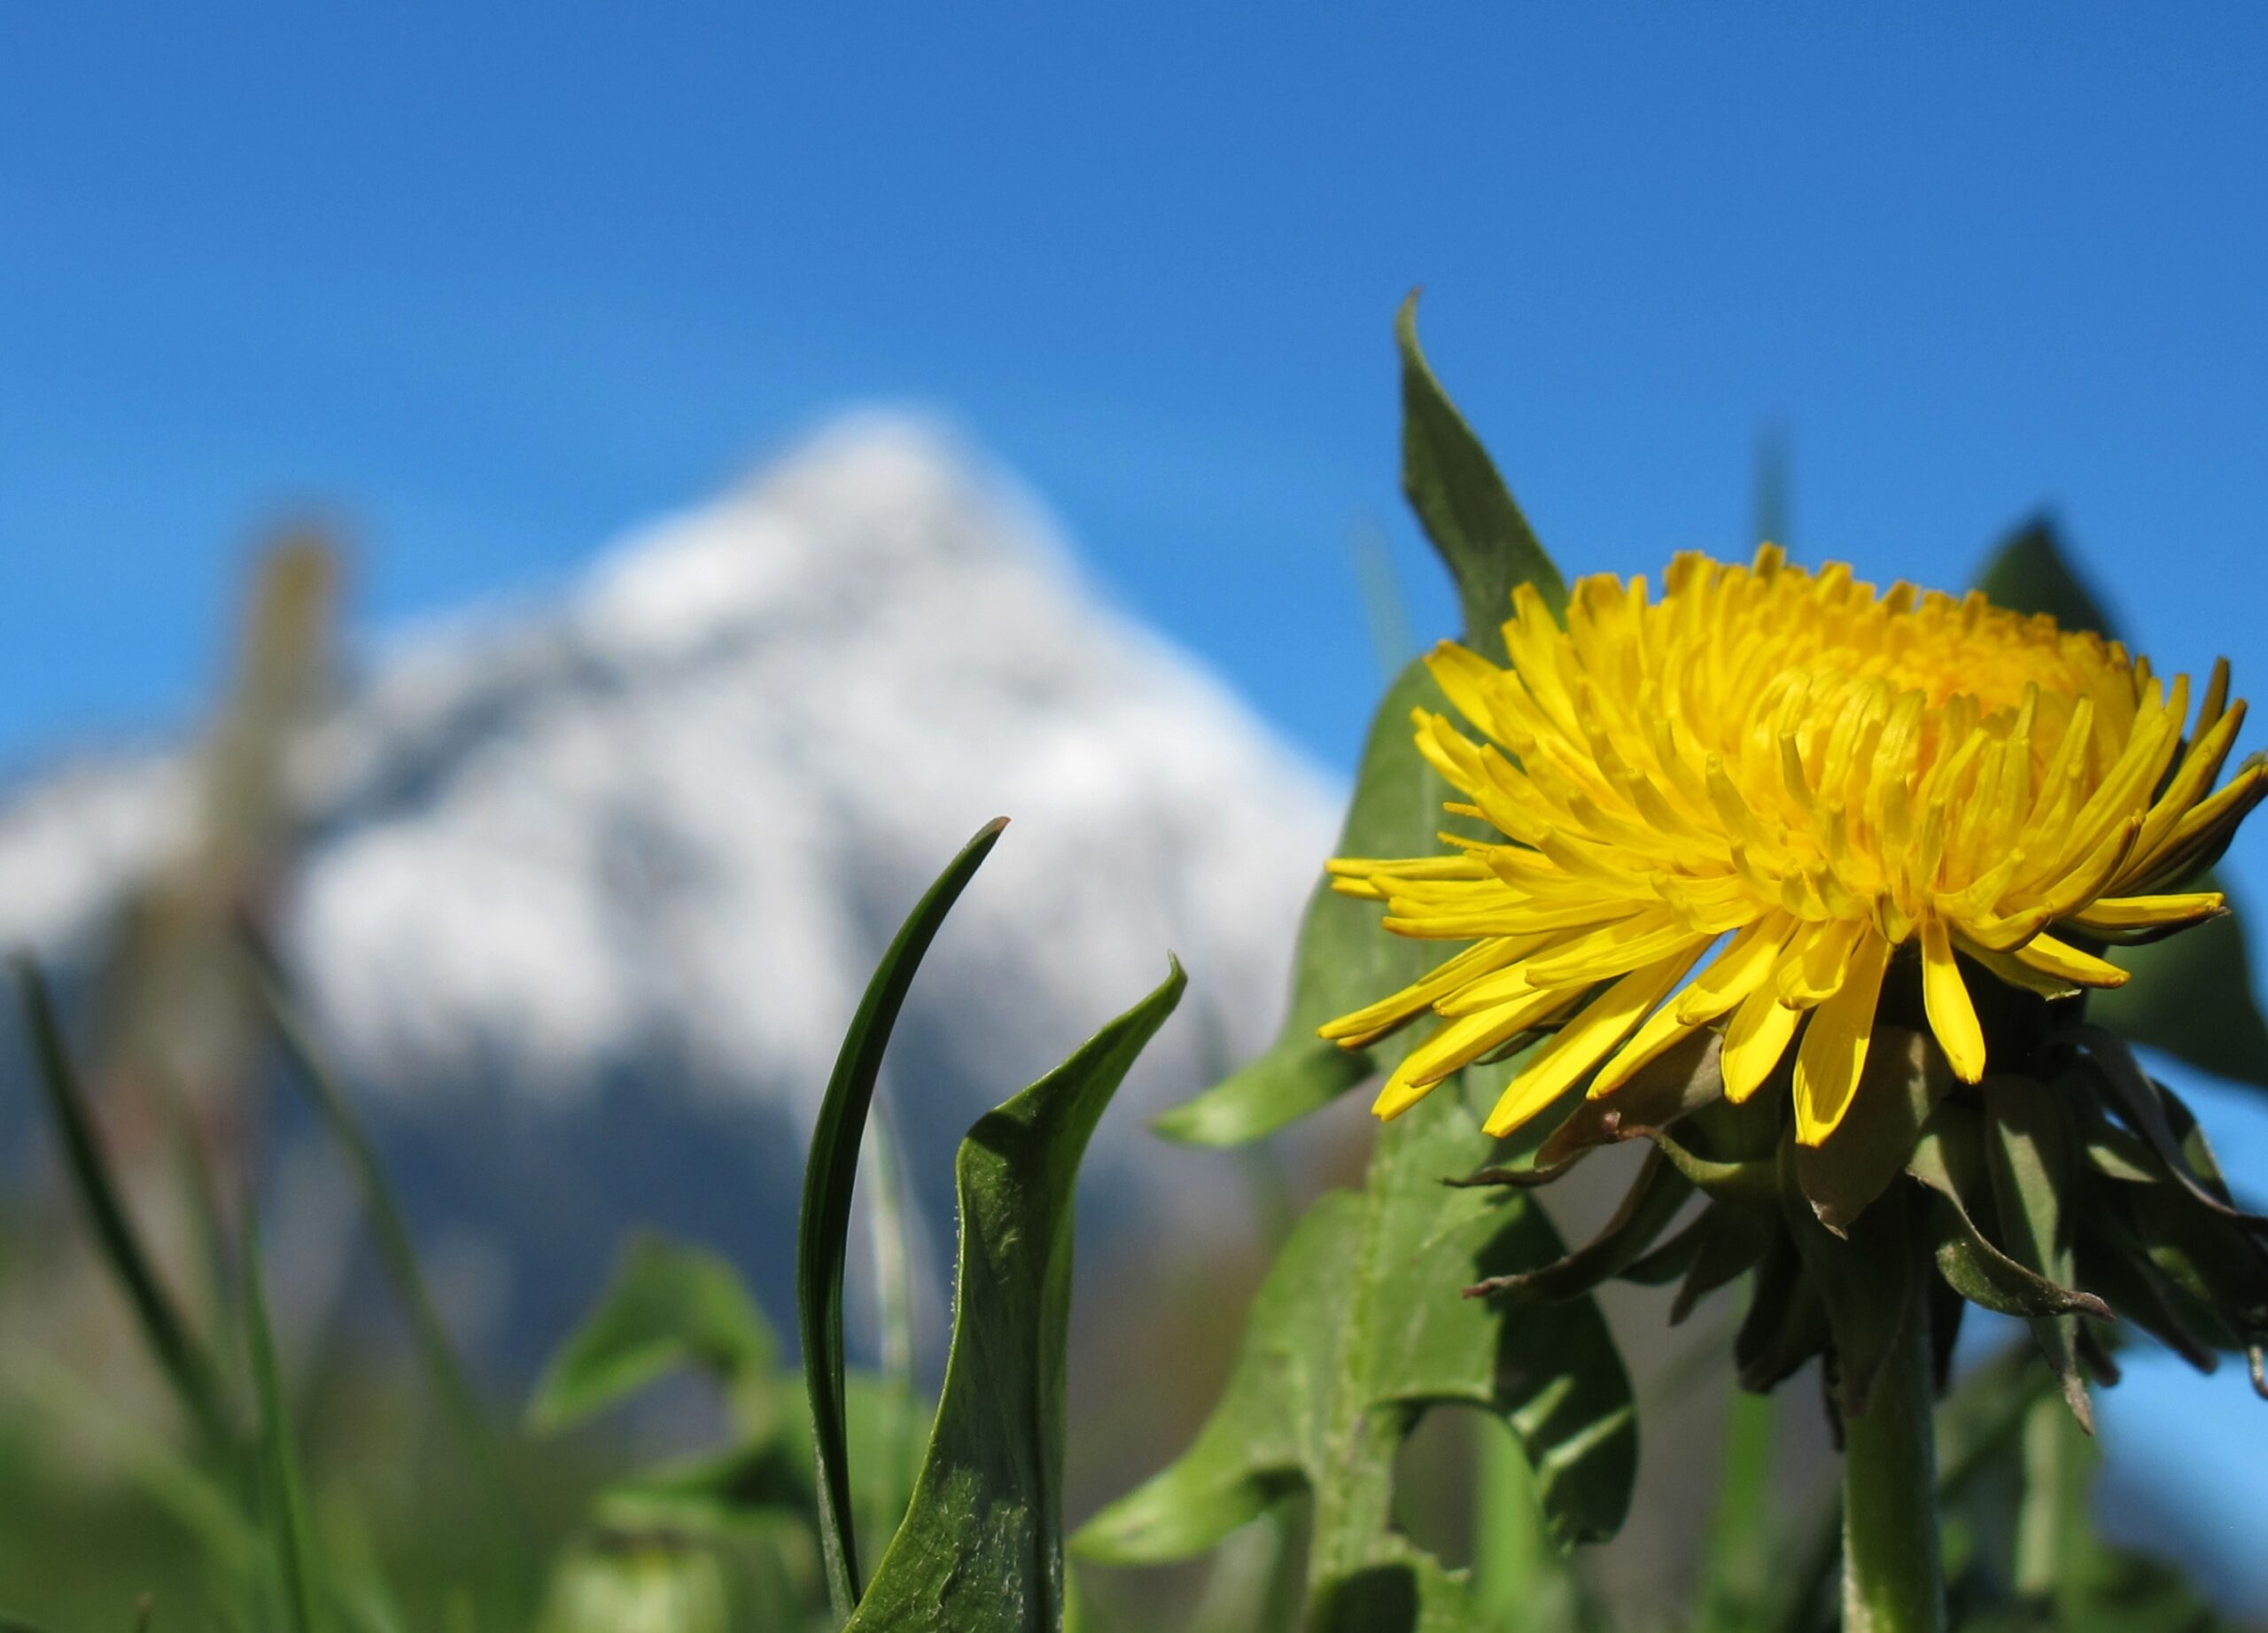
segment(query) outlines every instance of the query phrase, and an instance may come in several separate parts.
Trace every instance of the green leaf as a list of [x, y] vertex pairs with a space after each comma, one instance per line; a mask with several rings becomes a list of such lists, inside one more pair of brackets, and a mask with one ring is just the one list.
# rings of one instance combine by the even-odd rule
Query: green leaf
[[[1156, 1120], [1155, 1132], [1184, 1144], [1225, 1147], [1261, 1138], [1324, 1106], [1371, 1077], [1378, 1063], [1372, 1055], [1340, 1049], [1316, 1038], [1317, 1026], [1396, 990], [1418, 976], [1439, 949], [1415, 948], [1379, 930], [1376, 904], [1336, 895], [1324, 881], [1312, 895], [1299, 938], [1290, 1013], [1269, 1052], [1216, 1086]], [[1402, 307], [1395, 327], [1402, 361], [1403, 487], [1451, 574], [1463, 607], [1465, 644], [1502, 664], [1507, 658], [1501, 632], [1516, 585], [1531, 582], [1556, 612], [1565, 605], [1566, 590], [1487, 454], [1435, 379], [1418, 343], [1415, 293]], [[1372, 720], [1337, 856], [1410, 856], [1435, 849], [1449, 789], [1416, 750], [1410, 720], [1412, 711], [1445, 712], [1449, 705], [1421, 661], [1408, 665], [1388, 689]]]
[[[1430, 949], [1380, 929], [1379, 904], [1336, 893], [1324, 880], [1312, 894], [1299, 935], [1290, 1010], [1276, 1041], [1256, 1061], [1154, 1121], [1154, 1132], [1184, 1144], [1229, 1147], [1259, 1139], [1315, 1110], [1371, 1076], [1378, 1064], [1372, 1053], [1346, 1051], [1317, 1037], [1318, 1026], [1401, 988], [1424, 972]], [[1363, 857], [1418, 855], [1434, 847], [1449, 789], [1417, 750], [1410, 720], [1413, 710], [1446, 711], [1448, 702], [1422, 663], [1411, 663], [1388, 689], [1373, 719], [1336, 855]]]
[[1071, 1294], [1073, 1199], [1077, 1169], [1090, 1136], [1130, 1065], [1177, 1005], [1186, 982], [1177, 962], [1160, 988], [1099, 1032], [1060, 1068], [975, 1123], [955, 1160], [959, 1218], [955, 1322], [937, 1416], [907, 1514], [849, 1625], [857, 1633], [1056, 1633], [1066, 1595], [1060, 1531], [1067, 1333]]
[[2043, 514], [2023, 523], [1997, 547], [1975, 583], [1994, 604], [2023, 614], [2048, 613], [2065, 630], [2090, 631], [2113, 640], [2119, 638], [2108, 610], [2070, 560], [2069, 553], [2053, 521]]
[[128, 1297], [145, 1342], [184, 1411], [216, 1457], [225, 1460], [235, 1456], [236, 1441], [208, 1355], [178, 1313], [121, 1200], [95, 1129], [44, 976], [28, 954], [12, 960], [32, 1041], [37, 1076], [74, 1186], [108, 1267]]
[[882, 957], [853, 1017], [823, 1098], [805, 1170], [797, 1240], [797, 1300], [802, 1354], [812, 1424], [822, 1552], [831, 1600], [838, 1616], [848, 1617], [858, 1598], [854, 1516], [843, 1414], [844, 1359], [843, 1279], [859, 1147], [889, 1038], [921, 959], [947, 914], [1006, 827], [1006, 817], [982, 827], [921, 898]]
[[1420, 346], [1417, 326], [1418, 293], [1414, 291], [1400, 307], [1395, 327], [1402, 363], [1403, 488], [1410, 502], [1456, 581], [1463, 612], [1465, 644], [1496, 663], [1507, 661], [1501, 626], [1511, 615], [1512, 590], [1522, 582], [1531, 583], [1556, 615], [1565, 606], [1566, 587], [1550, 556], [1542, 548], [1490, 457], [1436, 378]]
[[[734, 1267], [720, 1254], [643, 1233], [627, 1243], [596, 1306], [552, 1357], [537, 1383], [527, 1413], [531, 1427], [549, 1433], [581, 1421], [680, 1367], [695, 1367], [714, 1378], [740, 1409], [765, 1401], [777, 1357], [777, 1341]], [[742, 1423], [744, 1434], [759, 1426]]]
[[608, 1488], [596, 1501], [594, 1513], [603, 1525], [620, 1529], [664, 1529], [706, 1536], [730, 1536], [770, 1516], [787, 1516], [807, 1521], [815, 1518], [808, 1458], [799, 1458], [784, 1435], [764, 1442], [676, 1461], [635, 1474]]
[[1287, 1492], [1304, 1486], [1314, 1500], [1309, 1594], [1317, 1616], [1358, 1627], [1410, 1628], [1462, 1614], [1466, 1589], [1392, 1526], [1394, 1461], [1401, 1442], [1428, 1406], [1453, 1403], [1498, 1413], [1523, 1442], [1553, 1539], [1562, 1546], [1612, 1535], [1626, 1512], [1635, 1463], [1635, 1429], [1627, 1381], [1595, 1304], [1588, 1300], [1512, 1310], [1456, 1296], [1459, 1286], [1561, 1258], [1560, 1242], [1536, 1203], [1524, 1195], [1442, 1187], [1441, 1177], [1470, 1170], [1490, 1149], [1459, 1097], [1446, 1087], [1381, 1130], [1365, 1191], [1327, 1193], [1298, 1224], [1257, 1296], [1229, 1388], [1192, 1447], [1172, 1466], [1099, 1515], [1076, 1538], [1082, 1555], [1107, 1562], [1150, 1564], [1207, 1550]]
[[244, 1304], [247, 1345], [258, 1413], [261, 1518], [272, 1546], [290, 1633], [315, 1633], [318, 1578], [309, 1543], [307, 1498], [266, 1301], [256, 1210], [247, 1202], [244, 1225]]
[[[2088, 1018], [2136, 1042], [2156, 1047], [2211, 1075], [2268, 1088], [2268, 1018], [2263, 1017], [2252, 976], [2242, 912], [2202, 922], [2160, 940], [2109, 950], [2106, 956], [2132, 976], [2125, 987], [2093, 992], [2088, 999]], [[1978, 583], [1993, 603], [2021, 612], [2050, 612], [2062, 626], [2118, 638], [2112, 617], [2070, 564], [2052, 525], [2043, 518], [2028, 523], [1999, 548]], [[2227, 886], [2209, 871], [2190, 881], [2186, 889], [2227, 891]]]

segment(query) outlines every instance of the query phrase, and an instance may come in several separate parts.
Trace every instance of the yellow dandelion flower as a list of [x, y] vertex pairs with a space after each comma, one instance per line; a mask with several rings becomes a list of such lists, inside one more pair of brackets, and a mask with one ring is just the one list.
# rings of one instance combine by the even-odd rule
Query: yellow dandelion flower
[[1586, 1078], [1598, 1098], [1698, 1028], [1721, 1027], [1724, 1093], [1736, 1102], [1755, 1093], [1791, 1047], [1798, 1139], [1817, 1146], [1840, 1124], [1859, 1085], [1887, 968], [1913, 947], [1927, 1021], [1959, 1078], [1976, 1083], [1987, 1069], [1985, 1037], [1957, 954], [1992, 977], [2054, 996], [2126, 979], [2090, 948], [2222, 913], [2218, 894], [2179, 890], [2268, 790], [2268, 767], [2256, 761], [2213, 791], [2244, 712], [2218, 663], [2191, 719], [2188, 677], [2166, 684], [2117, 643], [1964, 598], [1896, 585], [1882, 595], [1838, 564], [1809, 572], [1767, 545], [1745, 569], [1689, 553], [1674, 560], [1658, 602], [1642, 579], [1591, 576], [1573, 587], [1564, 628], [1526, 586], [1504, 629], [1511, 668], [1446, 642], [1428, 660], [1442, 690], [1480, 741], [1439, 714], [1416, 714], [1418, 747], [1462, 797], [1447, 810], [1487, 823], [1500, 840], [1441, 835], [1448, 851], [1413, 859], [1335, 859], [1335, 889], [1386, 904], [1385, 928], [1404, 936], [1471, 943], [1408, 989], [1321, 1028], [1323, 1036], [1359, 1049], [1431, 1009], [1442, 1020], [1392, 1071], [1374, 1109], [1394, 1116], [1448, 1076], [1545, 1028], [1557, 1028], [1496, 1102], [1487, 1130], [1507, 1133]]

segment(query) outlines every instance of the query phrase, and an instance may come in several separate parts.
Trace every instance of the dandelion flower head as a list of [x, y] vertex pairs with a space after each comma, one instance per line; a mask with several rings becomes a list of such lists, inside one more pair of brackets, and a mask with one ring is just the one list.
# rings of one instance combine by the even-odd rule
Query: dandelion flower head
[[1414, 859], [1337, 859], [1329, 866], [1337, 890], [1384, 903], [1389, 931], [1466, 945], [1409, 988], [1324, 1026], [1322, 1035], [1358, 1049], [1431, 1011], [1440, 1023], [1400, 1061], [1378, 1096], [1378, 1115], [1394, 1116], [1451, 1074], [1551, 1031], [1503, 1089], [1487, 1128], [1508, 1133], [1587, 1078], [1598, 1098], [1702, 1027], [1720, 1027], [1725, 1095], [1746, 1100], [1790, 1052], [1798, 1140], [1822, 1144], [1857, 1093], [1887, 974], [1899, 958], [1918, 958], [1925, 1021], [1959, 1079], [1978, 1082], [1989, 1063], [1971, 981], [1995, 979], [2054, 997], [2126, 979], [2094, 949], [2218, 915], [2218, 893], [2181, 890], [2265, 792], [2268, 768], [2255, 762], [2214, 790], [2244, 713], [2219, 663], [2194, 705], [2187, 676], [2166, 682], [2117, 643], [1991, 605], [1898, 584], [1881, 594], [1838, 564], [1807, 572], [1768, 545], [1745, 568], [1686, 553], [1672, 562], [1658, 600], [1643, 578], [1588, 577], [1573, 587], [1563, 626], [1526, 585], [1503, 628], [1510, 667], [1445, 642], [1428, 665], [1463, 723], [1419, 711], [1418, 747], [1458, 795], [1447, 807], [1487, 836], [1443, 833], [1441, 852]]

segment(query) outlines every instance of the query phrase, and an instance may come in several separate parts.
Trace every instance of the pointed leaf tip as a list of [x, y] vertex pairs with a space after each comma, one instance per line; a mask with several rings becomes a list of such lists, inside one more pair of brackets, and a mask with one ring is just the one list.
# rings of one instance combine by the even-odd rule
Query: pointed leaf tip
[[982, 826], [915, 906], [874, 971], [846, 1035], [821, 1104], [806, 1168], [796, 1247], [799, 1327], [812, 1422], [823, 1562], [831, 1601], [838, 1618], [848, 1618], [859, 1601], [844, 1416], [844, 1342], [841, 1294], [859, 1147], [889, 1038], [922, 958], [954, 903], [997, 841], [1007, 819], [997, 818]]
[[1417, 323], [1417, 292], [1413, 291], [1399, 309], [1394, 328], [1402, 362], [1403, 490], [1429, 538], [1446, 564], [1459, 592], [1465, 645], [1500, 665], [1508, 659], [1501, 626], [1511, 615], [1513, 589], [1530, 583], [1555, 614], [1565, 605], [1566, 587], [1558, 570], [1540, 543], [1489, 455], [1434, 375], [1419, 342]]

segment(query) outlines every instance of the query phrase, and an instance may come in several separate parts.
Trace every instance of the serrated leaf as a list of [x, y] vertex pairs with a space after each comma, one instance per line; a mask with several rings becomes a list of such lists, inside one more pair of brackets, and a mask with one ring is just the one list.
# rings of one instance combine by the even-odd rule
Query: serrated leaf
[[1511, 616], [1512, 590], [1522, 582], [1533, 584], [1555, 615], [1565, 606], [1566, 588], [1555, 564], [1542, 547], [1489, 455], [1436, 378], [1421, 348], [1417, 330], [1418, 293], [1414, 291], [1400, 307], [1394, 329], [1402, 362], [1402, 480], [1406, 496], [1456, 583], [1464, 619], [1465, 644], [1499, 665], [1507, 660], [1500, 626]]
[[848, 1629], [857, 1633], [1056, 1633], [1066, 1603], [1060, 1531], [1066, 1354], [1072, 1271], [1072, 1203], [1077, 1167], [1092, 1131], [1134, 1060], [1177, 1006], [1186, 982], [1177, 962], [1159, 989], [1100, 1031], [1060, 1068], [975, 1123], [956, 1156], [959, 1225], [955, 1320], [937, 1417], [908, 1510]]
[[848, 1030], [822, 1100], [805, 1169], [796, 1242], [796, 1295], [802, 1356], [812, 1427], [821, 1550], [831, 1603], [840, 1617], [848, 1617], [858, 1598], [858, 1571], [843, 1408], [845, 1356], [843, 1310], [843, 1279], [861, 1139], [889, 1036], [923, 955], [952, 906], [1002, 832], [1007, 819], [999, 817], [978, 830], [915, 906], [878, 964]]
[[778, 1354], [777, 1340], [732, 1264], [716, 1252], [643, 1233], [626, 1244], [596, 1306], [553, 1357], [536, 1385], [527, 1413], [531, 1427], [548, 1433], [582, 1421], [680, 1368], [695, 1368], [713, 1378], [742, 1411], [767, 1394]]
[[[1377, 1067], [1371, 1053], [1344, 1050], [1317, 1037], [1317, 1027], [1396, 990], [1421, 974], [1430, 949], [1382, 930], [1378, 904], [1339, 894], [1324, 880], [1316, 886], [1303, 918], [1297, 945], [1290, 1008], [1275, 1044], [1250, 1065], [1153, 1122], [1154, 1132], [1184, 1144], [1229, 1147], [1261, 1138], [1320, 1108], [1371, 1076]], [[1360, 857], [1416, 855], [1433, 847], [1449, 789], [1417, 750], [1411, 721], [1413, 710], [1445, 711], [1448, 702], [1423, 664], [1413, 661], [1390, 686], [1373, 719], [1335, 855]]]
[[1538, 1476], [1539, 1497], [1553, 1538], [1563, 1546], [1612, 1534], [1627, 1507], [1636, 1437], [1627, 1379], [1595, 1305], [1587, 1300], [1509, 1311], [1455, 1295], [1460, 1285], [1560, 1258], [1557, 1233], [1527, 1197], [1441, 1186], [1441, 1177], [1470, 1170], [1490, 1148], [1456, 1094], [1438, 1093], [1382, 1130], [1365, 1191], [1326, 1194], [1299, 1223], [1256, 1299], [1235, 1371], [1222, 1400], [1190, 1449], [1163, 1473], [1100, 1513], [1076, 1538], [1083, 1555], [1116, 1563], [1153, 1563], [1203, 1551], [1289, 1490], [1303, 1486], [1315, 1498], [1309, 1598], [1318, 1614], [1387, 1616], [1355, 1625], [1400, 1629], [1458, 1615], [1464, 1589], [1391, 1525], [1394, 1458], [1427, 1406], [1456, 1403], [1495, 1411], [1512, 1427]]

